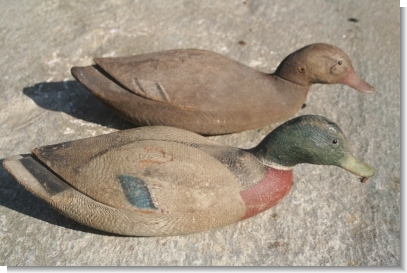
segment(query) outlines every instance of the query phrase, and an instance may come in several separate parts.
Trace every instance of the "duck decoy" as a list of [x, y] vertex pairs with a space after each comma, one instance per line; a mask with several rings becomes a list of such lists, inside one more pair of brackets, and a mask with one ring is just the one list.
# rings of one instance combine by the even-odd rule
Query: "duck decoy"
[[142, 127], [64, 143], [36, 148], [32, 151], [32, 155], [18, 155], [4, 159], [3, 166], [13, 177], [28, 190], [68, 217], [90, 227], [117, 234], [137, 236], [163, 236], [188, 234], [217, 228], [246, 219], [264, 211], [277, 204], [291, 190], [294, 165], [302, 163], [338, 166], [361, 177], [363, 181], [375, 174], [373, 168], [357, 159], [350, 153], [346, 139], [338, 125], [321, 116], [300, 116], [281, 125], [264, 138], [255, 148], [245, 150], [223, 145], [197, 134], [181, 129], [163, 126]]
[[358, 77], [353, 68], [349, 57], [341, 50], [334, 46], [320, 43], [306, 46], [291, 54], [284, 59], [273, 74], [263, 73], [222, 55], [210, 51], [195, 49], [179, 49], [125, 57], [94, 58], [96, 65], [72, 68], [71, 72], [75, 79], [119, 116], [139, 126], [163, 125], [181, 128], [205, 135], [225, 134], [258, 128], [274, 123], [285, 121], [294, 116], [304, 103], [310, 86], [315, 83], [341, 83], [363, 92], [373, 92], [374, 88]]

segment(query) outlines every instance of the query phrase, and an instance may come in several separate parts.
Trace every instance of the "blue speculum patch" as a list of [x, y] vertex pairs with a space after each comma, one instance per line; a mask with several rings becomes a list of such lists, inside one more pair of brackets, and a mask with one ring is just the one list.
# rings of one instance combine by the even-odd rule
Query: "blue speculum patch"
[[143, 180], [139, 178], [126, 175], [118, 175], [117, 177], [121, 184], [124, 193], [128, 201], [134, 206], [140, 209], [152, 209], [156, 210], [158, 208], [154, 204], [151, 198], [151, 195], [148, 188], [146, 184]]

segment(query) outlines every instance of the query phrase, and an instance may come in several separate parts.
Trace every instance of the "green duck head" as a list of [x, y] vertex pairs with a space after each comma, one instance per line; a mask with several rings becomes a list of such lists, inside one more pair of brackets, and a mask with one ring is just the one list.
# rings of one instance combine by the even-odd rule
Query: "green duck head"
[[276, 164], [288, 167], [292, 167], [298, 164], [303, 163], [322, 165], [335, 165], [363, 178], [363, 180], [374, 175], [374, 171], [372, 167], [356, 158], [350, 153], [349, 146], [342, 131], [338, 125], [324, 117], [312, 115], [308, 115], [295, 118], [281, 125], [274, 130], [261, 141], [258, 146], [252, 149], [252, 151], [260, 161], [266, 165], [272, 166]]

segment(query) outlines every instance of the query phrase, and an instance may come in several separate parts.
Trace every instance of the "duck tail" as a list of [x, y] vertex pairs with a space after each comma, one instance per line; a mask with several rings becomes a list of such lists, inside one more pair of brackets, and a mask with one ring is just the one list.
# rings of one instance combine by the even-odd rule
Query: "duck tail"
[[73, 188], [63, 181], [43, 165], [30, 155], [15, 155], [5, 159], [3, 163], [4, 168], [24, 187], [35, 195], [51, 204], [52, 202], [52, 197], [55, 195], [71, 189]]

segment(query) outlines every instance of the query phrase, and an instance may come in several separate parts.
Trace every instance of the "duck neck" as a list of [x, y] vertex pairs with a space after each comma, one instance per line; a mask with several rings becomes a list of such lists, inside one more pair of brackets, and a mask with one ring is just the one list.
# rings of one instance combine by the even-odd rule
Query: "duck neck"
[[282, 61], [273, 74], [274, 75], [289, 82], [294, 83], [308, 89], [312, 85], [313, 81], [309, 77], [308, 73], [305, 73], [305, 68], [298, 64], [297, 56], [293, 54], [290, 54]]
[[255, 148], [243, 150], [252, 154], [264, 165], [271, 168], [278, 170], [292, 170], [295, 165], [291, 165], [290, 163], [280, 161], [278, 156], [273, 156], [271, 159], [267, 154], [267, 149], [259, 148], [261, 147], [257, 146]]
[[248, 151], [254, 155], [261, 163], [272, 168], [282, 170], [290, 170], [296, 165], [304, 161], [297, 157], [294, 147], [292, 150], [289, 146], [282, 144], [278, 145], [272, 145], [275, 143], [263, 143], [264, 139], [259, 145], [255, 147]]
[[274, 77], [280, 81], [286, 84], [288, 83], [297, 87], [304, 91], [306, 94], [309, 91], [311, 84], [309, 84], [305, 81], [303, 81], [300, 79], [293, 77], [288, 77], [285, 75], [282, 76], [278, 74], [276, 74], [277, 71], [271, 74], [270, 75]]

